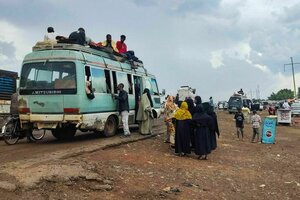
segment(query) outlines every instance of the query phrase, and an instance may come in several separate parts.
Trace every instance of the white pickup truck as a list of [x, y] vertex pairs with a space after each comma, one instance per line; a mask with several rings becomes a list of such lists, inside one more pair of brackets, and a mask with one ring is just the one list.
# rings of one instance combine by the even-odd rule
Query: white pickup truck
[[300, 101], [296, 101], [298, 102], [294, 102], [291, 106], [291, 114], [292, 116], [297, 115], [299, 115], [300, 117]]
[[178, 91], [179, 99], [179, 101], [184, 101], [187, 97], [191, 97], [190, 98], [194, 99], [196, 95], [195, 96], [196, 89], [192, 89], [191, 87], [187, 86], [182, 86], [176, 91]]

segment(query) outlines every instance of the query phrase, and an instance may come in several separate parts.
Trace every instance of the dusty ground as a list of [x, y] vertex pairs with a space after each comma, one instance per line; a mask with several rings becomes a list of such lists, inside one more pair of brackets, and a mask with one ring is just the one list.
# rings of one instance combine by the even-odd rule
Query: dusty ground
[[[21, 142], [14, 146], [8, 146], [1, 143], [0, 147], [1, 151], [0, 156], [0, 199], [231, 199], [300, 199], [300, 128], [285, 126], [277, 126], [276, 144], [271, 145], [254, 143], [250, 143], [250, 138], [252, 131], [248, 123], [245, 128], [246, 138], [242, 141], [236, 140], [233, 116], [221, 110], [218, 114], [221, 135], [218, 141], [218, 149], [208, 156], [208, 160], [197, 160], [195, 156], [183, 157], [176, 156], [167, 144], [163, 143], [165, 128], [159, 120], [154, 131], [159, 135], [146, 139], [136, 133], [129, 139], [122, 139], [117, 136], [110, 138], [103, 138], [90, 134], [80, 135], [70, 142], [57, 142], [51, 136], [40, 142], [32, 144]], [[263, 116], [267, 113], [259, 113]]]

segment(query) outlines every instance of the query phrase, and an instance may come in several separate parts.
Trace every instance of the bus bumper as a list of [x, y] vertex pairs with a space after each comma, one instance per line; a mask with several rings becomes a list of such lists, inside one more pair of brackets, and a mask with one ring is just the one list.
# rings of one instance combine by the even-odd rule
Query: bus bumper
[[73, 115], [67, 114], [69, 115], [63, 114], [20, 114], [19, 116], [21, 121], [21, 125], [30, 123], [34, 125], [33, 126], [38, 128], [39, 129], [55, 129], [60, 124], [67, 123], [71, 123], [76, 124], [81, 123], [82, 119], [82, 115]]

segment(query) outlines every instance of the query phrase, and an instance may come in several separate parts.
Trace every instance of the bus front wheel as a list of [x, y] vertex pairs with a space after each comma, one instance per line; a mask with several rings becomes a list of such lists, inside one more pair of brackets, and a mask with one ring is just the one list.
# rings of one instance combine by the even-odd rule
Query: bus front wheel
[[52, 130], [52, 134], [56, 139], [61, 140], [65, 140], [73, 138], [76, 132], [76, 130], [75, 126], [71, 125], [69, 125], [61, 128], [57, 128]]
[[106, 121], [104, 129], [104, 134], [107, 138], [108, 137], [115, 135], [117, 130], [117, 125], [118, 127], [117, 121], [115, 117], [111, 115], [111, 117], [110, 115]]

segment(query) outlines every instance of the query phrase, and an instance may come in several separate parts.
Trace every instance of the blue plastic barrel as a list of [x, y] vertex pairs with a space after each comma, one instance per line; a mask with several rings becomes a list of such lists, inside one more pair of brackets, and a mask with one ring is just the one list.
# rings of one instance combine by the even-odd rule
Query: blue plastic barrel
[[277, 117], [271, 116], [267, 116], [269, 117], [265, 117], [263, 122], [262, 137], [262, 143], [270, 144], [274, 144], [275, 142], [276, 133], [276, 129]]

